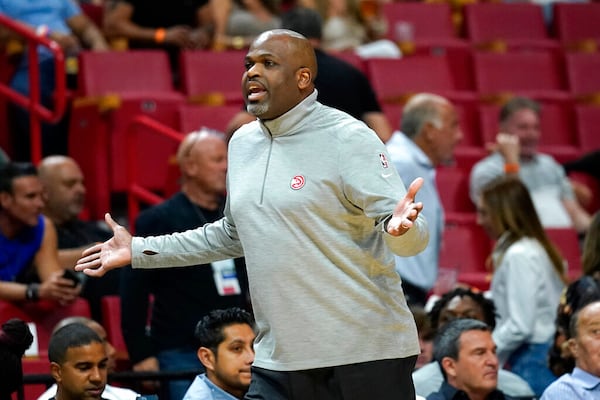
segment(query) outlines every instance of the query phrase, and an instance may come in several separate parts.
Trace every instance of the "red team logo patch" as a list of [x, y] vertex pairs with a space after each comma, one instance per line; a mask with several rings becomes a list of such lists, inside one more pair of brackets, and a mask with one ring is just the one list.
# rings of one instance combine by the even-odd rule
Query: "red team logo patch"
[[298, 190], [302, 188], [305, 184], [305, 179], [302, 175], [299, 175], [295, 176], [291, 179], [290, 186], [293, 190]]
[[380, 153], [379, 156], [381, 164], [383, 168], [388, 168], [389, 164], [386, 155], [384, 153]]

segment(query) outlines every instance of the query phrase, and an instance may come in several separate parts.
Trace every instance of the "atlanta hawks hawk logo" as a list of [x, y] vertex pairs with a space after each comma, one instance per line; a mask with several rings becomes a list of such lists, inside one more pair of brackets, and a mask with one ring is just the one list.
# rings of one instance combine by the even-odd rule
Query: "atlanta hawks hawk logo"
[[298, 190], [302, 188], [305, 184], [305, 178], [301, 175], [296, 175], [291, 179], [290, 186], [293, 190]]

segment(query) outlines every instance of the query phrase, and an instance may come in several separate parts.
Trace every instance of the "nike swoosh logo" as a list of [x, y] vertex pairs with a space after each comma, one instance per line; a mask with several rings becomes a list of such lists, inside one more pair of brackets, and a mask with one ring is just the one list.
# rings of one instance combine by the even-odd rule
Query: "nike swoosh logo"
[[385, 178], [391, 177], [393, 175], [392, 173], [384, 174], [382, 172], [382, 177]]

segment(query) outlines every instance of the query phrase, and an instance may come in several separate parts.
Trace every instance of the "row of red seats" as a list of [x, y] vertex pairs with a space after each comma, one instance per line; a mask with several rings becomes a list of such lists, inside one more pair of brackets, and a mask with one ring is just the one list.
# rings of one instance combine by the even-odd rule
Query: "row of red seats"
[[[489, 238], [481, 227], [473, 221], [468, 222], [464, 221], [447, 224], [444, 231], [440, 257], [442, 268], [456, 271], [458, 281], [478, 288], [484, 291], [489, 289], [493, 271], [489, 259], [494, 243]], [[581, 276], [581, 251], [577, 232], [570, 228], [552, 228], [546, 230], [547, 235], [559, 250], [567, 263], [567, 274], [570, 280], [574, 280]]]
[[[98, 216], [108, 209], [110, 193], [126, 190], [125, 145], [129, 123], [134, 115], [145, 114], [185, 133], [202, 125], [223, 130], [227, 122], [241, 107], [240, 77], [243, 71], [243, 50], [218, 53], [203, 51], [181, 53], [180, 74], [181, 89], [173, 87], [168, 61], [164, 53], [157, 51], [128, 51], [109, 54], [85, 52], [81, 54], [78, 92], [73, 104], [70, 128], [70, 153], [81, 163], [90, 185], [99, 191], [92, 214]], [[393, 126], [398, 127], [403, 102], [411, 93], [429, 91], [445, 95], [455, 102], [461, 114], [465, 139], [458, 152], [471, 164], [484, 155], [483, 144], [492, 139], [497, 131], [497, 105], [489, 101], [493, 93], [506, 96], [506, 92], [529, 95], [545, 102], [542, 119], [543, 145], [562, 161], [574, 158], [599, 146], [593, 130], [600, 118], [599, 107], [577, 104], [575, 93], [567, 92], [567, 86], [552, 84], [546, 85], [543, 76], [552, 75], [548, 53], [474, 54], [475, 60], [485, 60], [482, 64], [492, 68], [490, 82], [499, 83], [502, 71], [509, 70], [507, 76], [517, 76], [515, 85], [482, 92], [457, 90], [445, 57], [415, 56], [397, 60], [373, 59], [365, 61], [367, 73]], [[173, 146], [160, 141], [156, 143], [142, 143], [138, 154], [142, 154], [140, 167], [142, 183], [159, 190], [166, 179], [165, 153], [174, 154]], [[579, 74], [572, 68], [569, 88], [600, 92], [600, 70], [593, 65], [600, 65], [600, 55], [568, 54], [568, 59], [592, 63], [581, 68]], [[485, 76], [486, 72], [479, 72], [476, 76]], [[505, 68], [496, 68], [504, 62]], [[548, 78], [551, 83], [558, 79]], [[542, 83], [530, 84], [537, 80]]]
[[571, 48], [588, 49], [595, 49], [600, 42], [600, 27], [597, 22], [600, 18], [600, 3], [553, 3], [552, 8], [553, 21], [549, 27], [546, 23], [541, 6], [529, 3], [484, 2], [468, 4], [458, 10], [460, 14], [457, 22], [450, 3], [393, 2], [384, 4], [382, 12], [388, 23], [387, 37], [393, 41], [405, 40], [406, 23], [410, 25], [416, 47], [445, 45], [450, 46], [467, 42], [476, 46], [500, 50], [508, 48], [529, 48], [534, 47], [553, 48], [559, 45]]

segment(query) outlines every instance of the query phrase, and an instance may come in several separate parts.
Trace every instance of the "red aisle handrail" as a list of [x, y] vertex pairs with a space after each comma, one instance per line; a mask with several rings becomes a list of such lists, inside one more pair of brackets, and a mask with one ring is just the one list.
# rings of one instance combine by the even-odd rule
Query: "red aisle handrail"
[[[65, 70], [65, 61], [64, 54], [58, 43], [46, 37], [39, 36], [28, 26], [12, 19], [0, 12], [0, 24], [23, 37], [27, 44], [27, 55], [28, 59], [30, 90], [29, 97], [17, 92], [4, 83], [0, 81], [0, 94], [29, 111], [30, 119], [31, 157], [33, 163], [38, 164], [42, 157], [41, 121], [52, 123], [58, 122], [65, 112], [67, 101], [67, 92]], [[55, 86], [53, 110], [47, 108], [40, 103], [40, 82], [39, 69], [30, 67], [38, 65], [37, 45], [46, 46], [53, 54], [55, 66]]]
[[150, 129], [143, 131], [172, 139], [178, 143], [182, 142], [185, 136], [183, 133], [176, 130], [145, 115], [140, 114], [131, 121], [128, 127], [128, 131], [126, 147], [127, 169], [127, 191], [128, 213], [129, 227], [132, 233], [134, 232], [135, 220], [140, 210], [139, 201], [143, 201], [153, 205], [164, 201], [164, 198], [145, 188], [138, 182], [138, 165], [137, 165], [139, 154], [137, 151], [137, 145], [139, 138], [139, 127], [145, 127]]

